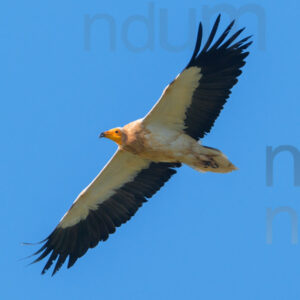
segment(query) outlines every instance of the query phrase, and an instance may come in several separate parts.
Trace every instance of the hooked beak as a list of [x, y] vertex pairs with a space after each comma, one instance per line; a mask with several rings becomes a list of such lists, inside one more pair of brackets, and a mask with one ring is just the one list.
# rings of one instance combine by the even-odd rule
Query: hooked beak
[[99, 138], [106, 137], [106, 136], [105, 132], [101, 132], [103, 133], [100, 133]]

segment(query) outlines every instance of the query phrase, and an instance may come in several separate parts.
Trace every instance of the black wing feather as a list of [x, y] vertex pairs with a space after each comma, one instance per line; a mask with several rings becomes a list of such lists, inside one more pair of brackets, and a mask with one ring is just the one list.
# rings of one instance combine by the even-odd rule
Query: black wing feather
[[68, 268], [74, 265], [77, 259], [85, 254], [89, 248], [95, 247], [99, 241], [106, 241], [109, 235], [115, 232], [116, 228], [128, 221], [133, 216], [140, 206], [155, 194], [169, 179], [177, 171], [173, 168], [181, 167], [179, 163], [156, 163], [152, 162], [148, 168], [139, 172], [132, 181], [127, 183], [116, 191], [114, 195], [98, 206], [97, 210], [91, 210], [86, 219], [82, 220], [74, 226], [63, 228], [58, 227], [49, 235], [44, 244], [35, 254], [41, 254], [33, 263], [38, 262], [50, 254], [48, 261], [42, 271], [43, 275], [57, 259], [52, 275], [53, 275], [59, 270], [69, 256]]
[[216, 34], [220, 21], [220, 14], [216, 20], [212, 30], [205, 45], [201, 51], [200, 50], [202, 35], [202, 27], [200, 24], [201, 32], [199, 31], [194, 52], [191, 59], [186, 68], [195, 67], [200, 67], [202, 76], [200, 80], [197, 88], [194, 92], [191, 105], [187, 108], [186, 117], [184, 121], [185, 127], [185, 132], [192, 137], [196, 139], [204, 138], [205, 134], [209, 133], [214, 124], [231, 92], [231, 88], [238, 82], [237, 77], [242, 73], [241, 69], [245, 63], [244, 59], [248, 56], [249, 52], [244, 52], [253, 42], [246, 43], [251, 36], [248, 36], [233, 44], [233, 43], [243, 31], [243, 27], [226, 40], [234, 24], [233, 20], [213, 45], [212, 43]]

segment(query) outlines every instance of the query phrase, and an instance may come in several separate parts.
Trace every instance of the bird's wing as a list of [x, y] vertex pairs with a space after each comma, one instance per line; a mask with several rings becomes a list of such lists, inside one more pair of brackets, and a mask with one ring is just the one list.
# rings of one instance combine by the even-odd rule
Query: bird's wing
[[152, 197], [176, 171], [173, 169], [181, 164], [171, 163], [155, 163], [122, 150], [118, 150], [109, 162], [87, 188], [83, 190], [51, 234], [45, 239], [42, 247], [35, 253], [40, 255], [34, 262], [39, 261], [50, 254], [50, 256], [42, 272], [45, 273], [57, 258], [53, 273], [57, 272], [69, 255], [68, 268], [72, 266], [78, 258], [84, 255], [88, 249], [96, 246], [99, 241], [104, 241], [108, 238], [109, 234], [113, 233], [117, 227], [129, 220], [146, 199]]
[[145, 117], [143, 121], [144, 125], [159, 125], [171, 127], [184, 132], [196, 139], [202, 138], [205, 134], [209, 132], [218, 116], [231, 92], [231, 88], [237, 83], [237, 77], [242, 73], [241, 69], [245, 64], [244, 60], [249, 53], [244, 51], [253, 42], [248, 42], [249, 36], [236, 42], [237, 38], [245, 28], [239, 30], [229, 37], [228, 35], [234, 25], [234, 21], [228, 26], [220, 37], [213, 43], [220, 20], [220, 14], [214, 25], [206, 43], [201, 50], [202, 32], [202, 24], [200, 23], [196, 44], [192, 57], [186, 68], [177, 76], [173, 82], [166, 87], [161, 97], [149, 113]]

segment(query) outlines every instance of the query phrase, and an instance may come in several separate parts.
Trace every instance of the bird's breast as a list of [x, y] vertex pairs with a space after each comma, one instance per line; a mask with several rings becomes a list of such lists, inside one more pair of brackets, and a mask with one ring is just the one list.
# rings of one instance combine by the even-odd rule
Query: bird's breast
[[190, 137], [175, 131], [170, 130], [164, 127], [151, 127], [149, 128], [145, 128], [127, 140], [126, 146], [124, 146], [124, 149], [138, 155], [142, 157], [153, 161], [164, 162], [178, 162], [183, 156], [187, 154], [188, 149], [190, 149], [191, 145], [191, 141]]

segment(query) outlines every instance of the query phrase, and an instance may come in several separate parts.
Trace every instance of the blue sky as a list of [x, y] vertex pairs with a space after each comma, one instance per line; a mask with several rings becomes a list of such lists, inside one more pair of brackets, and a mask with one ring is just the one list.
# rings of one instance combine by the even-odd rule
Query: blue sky
[[[0, 22], [1, 54], [1, 163], [1, 176], [2, 207], [0, 215], [2, 243], [0, 261], [1, 299], [262, 299], [300, 299], [300, 249], [296, 222], [300, 214], [299, 187], [293, 181], [300, 173], [300, 167], [293, 172], [293, 156], [286, 150], [274, 159], [273, 186], [267, 186], [266, 153], [267, 146], [289, 148], [300, 152], [299, 131], [299, 55], [298, 24], [300, 8], [299, 1], [291, 0], [288, 5], [284, 2], [260, 1], [144, 1], [114, 2], [110, 4], [92, 0], [84, 2], [64, 1], [28, 1], [18, 4], [7, 1], [2, 6]], [[25, 267], [29, 261], [19, 260], [38, 249], [34, 246], [21, 246], [22, 241], [40, 241], [48, 235], [79, 193], [98, 173], [117, 148], [111, 141], [98, 139], [98, 134], [102, 131], [144, 116], [158, 98], [166, 85], [184, 68], [192, 53], [195, 38], [196, 22], [204, 20], [206, 29], [210, 28], [218, 12], [223, 14], [221, 29], [236, 15], [238, 27], [246, 26], [245, 35], [254, 34], [254, 42], [243, 73], [226, 106], [211, 133], [203, 140], [203, 144], [219, 148], [239, 167], [239, 171], [227, 175], [201, 174], [187, 167], [181, 168], [177, 175], [139, 211], [131, 221], [117, 230], [108, 241], [91, 250], [68, 271], [65, 267], [54, 277], [40, 275], [43, 263]], [[270, 221], [266, 214], [276, 209], [280, 212]], [[270, 242], [270, 225], [274, 231]]]

